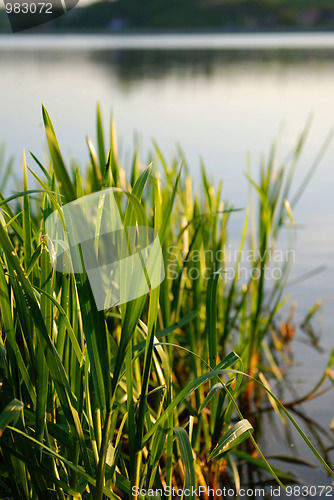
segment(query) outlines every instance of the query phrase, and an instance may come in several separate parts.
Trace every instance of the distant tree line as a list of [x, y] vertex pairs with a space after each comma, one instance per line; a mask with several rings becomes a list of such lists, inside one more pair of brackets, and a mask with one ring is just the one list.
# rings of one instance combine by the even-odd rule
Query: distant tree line
[[334, 30], [334, 0], [264, 0], [103, 0], [84, 7], [77, 7], [67, 14], [47, 25], [49, 30], [56, 30], [60, 29], [78, 31], [100, 30], [104, 31], [151, 30], [200, 30], [245, 31], [304, 30], [320, 29], [327, 30]]

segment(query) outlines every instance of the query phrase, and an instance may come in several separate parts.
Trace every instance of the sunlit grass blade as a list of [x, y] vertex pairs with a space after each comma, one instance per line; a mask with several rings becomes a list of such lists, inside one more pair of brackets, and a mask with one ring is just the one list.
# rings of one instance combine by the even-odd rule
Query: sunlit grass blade
[[239, 422], [229, 429], [229, 431], [225, 434], [211, 453], [208, 459], [211, 460], [228, 451], [242, 442], [249, 437], [251, 431], [253, 431], [253, 427], [247, 419], [244, 419]]
[[51, 157], [61, 192], [63, 193], [65, 197], [67, 202], [73, 201], [75, 198], [75, 191], [71, 180], [61, 154], [59, 146], [53, 126], [50, 118], [46, 110], [43, 105], [42, 109], [43, 117], [47, 139]]
[[97, 131], [98, 147], [98, 151], [100, 166], [102, 173], [106, 164], [105, 149], [104, 136], [102, 119], [101, 110], [100, 104], [98, 104], [97, 109]]

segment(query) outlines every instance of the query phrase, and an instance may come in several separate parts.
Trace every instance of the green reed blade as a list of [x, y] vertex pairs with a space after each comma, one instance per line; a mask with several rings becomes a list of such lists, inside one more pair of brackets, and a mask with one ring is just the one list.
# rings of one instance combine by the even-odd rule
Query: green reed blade
[[20, 413], [24, 406], [24, 404], [16, 399], [13, 399], [0, 413], [0, 437], [1, 437], [5, 429], [14, 418]]
[[98, 153], [101, 171], [102, 173], [106, 164], [105, 149], [104, 137], [101, 110], [100, 104], [98, 104], [97, 107], [97, 125], [96, 123], [97, 129], [98, 149]]
[[208, 459], [209, 460], [216, 458], [223, 453], [225, 453], [233, 448], [242, 442], [249, 437], [251, 431], [253, 431], [253, 427], [247, 419], [243, 419], [228, 430], [228, 431], [219, 441], [214, 449], [209, 456]]
[[176, 437], [180, 448], [181, 454], [184, 470], [185, 477], [183, 487], [185, 494], [190, 498], [194, 500], [196, 497], [192, 489], [196, 487], [196, 478], [195, 473], [193, 453], [191, 447], [188, 435], [184, 428], [175, 428], [174, 426], [173, 431]]

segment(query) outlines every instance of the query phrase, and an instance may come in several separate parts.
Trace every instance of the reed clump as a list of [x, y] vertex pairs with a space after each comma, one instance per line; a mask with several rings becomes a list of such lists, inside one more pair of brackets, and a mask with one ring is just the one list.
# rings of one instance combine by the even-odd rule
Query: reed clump
[[[218, 488], [231, 483], [238, 491], [241, 471], [245, 464], [281, 483], [295, 481], [291, 475], [271, 465], [262, 453], [253, 434], [253, 415], [264, 400], [286, 422], [293, 426], [329, 473], [334, 472], [271, 389], [273, 381], [282, 382], [281, 368], [289, 341], [277, 321], [278, 314], [288, 299], [285, 289], [292, 261], [288, 250], [273, 272], [272, 257], [278, 246], [281, 233], [285, 232], [290, 250], [294, 233], [293, 209], [307, 182], [291, 197], [293, 173], [308, 130], [302, 134], [289, 163], [279, 165], [274, 147], [267, 162], [262, 165], [259, 183], [247, 173], [252, 192], [251, 201], [245, 210], [240, 242], [231, 259], [228, 230], [239, 207], [234, 207], [222, 198], [222, 184], [210, 184], [203, 165], [199, 194], [193, 194], [191, 178], [182, 158], [169, 164], [155, 143], [151, 164], [143, 169], [136, 151], [129, 176], [122, 167], [117, 156], [115, 129], [112, 121], [107, 145], [99, 107], [97, 114], [97, 151], [87, 138], [89, 164], [84, 174], [74, 162], [69, 170], [65, 165], [49, 115], [42, 109], [50, 157], [49, 165], [45, 165], [33, 155], [23, 159], [23, 190], [10, 197], [0, 196], [0, 358], [1, 380], [0, 403], [0, 491], [3, 498], [27, 499], [112, 498], [135, 498], [140, 490], [202, 487], [202, 497], [207, 498], [205, 487]], [[103, 311], [97, 309], [87, 276], [55, 271], [45, 229], [46, 218], [67, 203], [113, 187], [121, 218], [126, 226], [147, 225], [154, 228], [161, 244], [166, 278], [147, 294]], [[37, 184], [32, 190], [28, 185], [28, 170]], [[331, 375], [328, 369], [321, 382]]]

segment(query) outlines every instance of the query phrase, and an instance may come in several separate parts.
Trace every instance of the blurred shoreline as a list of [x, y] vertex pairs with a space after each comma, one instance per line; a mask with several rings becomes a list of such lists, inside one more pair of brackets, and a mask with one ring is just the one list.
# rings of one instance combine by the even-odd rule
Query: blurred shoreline
[[[214, 50], [219, 49], [265, 50], [282, 49], [334, 49], [334, 32], [285, 32], [269, 33], [265, 32], [249, 33], [240, 32], [236, 33], [206, 32], [201, 31], [195, 32], [161, 32], [157, 33], [149, 32], [129, 32], [116, 34], [112, 33], [37, 33], [28, 31], [17, 34], [0, 34], [0, 48], [41, 49], [55, 48], [94, 49], [157, 49], [166, 50], [187, 49], [191, 50], [198, 49]], [[39, 45], [43, 38], [43, 46]]]

